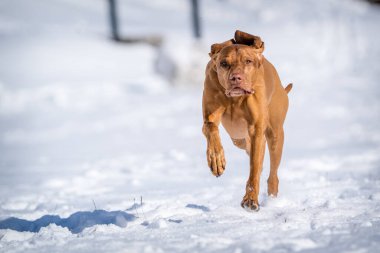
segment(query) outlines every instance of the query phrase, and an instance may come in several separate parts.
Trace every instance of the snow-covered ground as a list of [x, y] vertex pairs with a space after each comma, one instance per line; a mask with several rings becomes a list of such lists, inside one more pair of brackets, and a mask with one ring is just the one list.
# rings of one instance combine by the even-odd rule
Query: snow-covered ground
[[[361, 1], [348, 0], [304, 1], [246, 1], [240, 0], [202, 1], [201, 6], [204, 38], [199, 42], [192, 41], [190, 28], [189, 1], [148, 0], [138, 1], [119, 1], [123, 35], [142, 36], [151, 34], [162, 35], [165, 41], [160, 49], [142, 44], [127, 45], [111, 43], [108, 39], [106, 3], [100, 0], [6, 0], [0, 2], [0, 221], [12, 217], [33, 221], [45, 215], [59, 215], [61, 222], [74, 217], [85, 218], [84, 212], [94, 214], [95, 224], [72, 234], [70, 226], [49, 225], [36, 232], [22, 232], [10, 229], [0, 229], [0, 252], [362, 252], [377, 252], [380, 247], [380, 67], [380, 36], [378, 32], [380, 8]], [[283, 161], [280, 170], [280, 194], [276, 200], [266, 197], [266, 178], [268, 174], [268, 160], [264, 166], [260, 197], [261, 211], [250, 214], [239, 206], [248, 174], [248, 156], [236, 148], [222, 129], [222, 137], [227, 159], [227, 170], [223, 176], [216, 179], [210, 174], [205, 157], [205, 141], [202, 135], [201, 99], [203, 72], [210, 44], [230, 39], [236, 29], [260, 35], [266, 44], [266, 56], [276, 67], [284, 84], [294, 82], [294, 88], [290, 94], [290, 108], [286, 123], [286, 142]], [[170, 82], [156, 72], [157, 58], [163, 55], [174, 65], [176, 76]], [[122, 211], [135, 216], [105, 226], [97, 214], [111, 215], [115, 211]]]

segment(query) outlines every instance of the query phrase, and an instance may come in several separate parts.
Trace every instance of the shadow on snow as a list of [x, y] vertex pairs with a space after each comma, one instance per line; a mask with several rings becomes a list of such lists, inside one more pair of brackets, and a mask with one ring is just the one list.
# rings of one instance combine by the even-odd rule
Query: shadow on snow
[[92, 212], [86, 211], [78, 212], [74, 213], [67, 218], [62, 218], [57, 215], [45, 215], [40, 218], [33, 221], [30, 221], [13, 217], [0, 221], [0, 229], [10, 229], [22, 232], [28, 231], [29, 232], [39, 232], [40, 229], [49, 225], [50, 224], [55, 224], [59, 226], [68, 228], [74, 234], [82, 232], [85, 228], [100, 224], [112, 224], [116, 225], [120, 227], [126, 227], [128, 221], [131, 221], [135, 219], [135, 216], [122, 211], [113, 211], [109, 212], [104, 210], [96, 210]]

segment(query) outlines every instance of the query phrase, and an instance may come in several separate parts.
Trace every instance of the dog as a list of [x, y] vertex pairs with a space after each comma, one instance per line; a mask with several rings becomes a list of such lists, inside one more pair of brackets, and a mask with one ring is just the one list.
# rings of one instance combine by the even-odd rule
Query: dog
[[207, 140], [207, 161], [213, 175], [217, 177], [222, 175], [226, 167], [226, 161], [219, 133], [219, 124], [221, 123], [230, 137], [234, 145], [246, 151], [250, 159], [250, 172], [241, 206], [248, 210], [259, 211], [258, 199], [260, 178], [262, 170], [266, 142], [267, 142], [270, 155], [270, 173], [267, 181], [268, 185], [268, 195], [277, 197], [279, 180], [277, 173], [282, 155], [284, 140], [284, 133], [283, 126], [288, 108], [288, 94], [292, 88], [292, 83], [284, 89], [277, 72], [273, 65], [263, 56], [264, 44], [260, 37], [237, 30], [233, 39], [220, 43], [213, 44], [209, 53], [210, 59], [206, 68], [202, 103], [203, 119], [203, 126], [202, 130]]

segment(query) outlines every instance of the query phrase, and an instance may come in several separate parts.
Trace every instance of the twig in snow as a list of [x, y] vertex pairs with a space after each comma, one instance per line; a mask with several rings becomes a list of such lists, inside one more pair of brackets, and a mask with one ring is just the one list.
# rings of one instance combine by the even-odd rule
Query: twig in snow
[[146, 218], [145, 214], [143, 210], [143, 205], [142, 196], [140, 196], [140, 201], [141, 211], [143, 215], [145, 220], [146, 220]]
[[92, 201], [96, 212], [97, 209], [94, 199], [92, 199]]
[[134, 197], [134, 205], [133, 205], [136, 213], [136, 217], [139, 218], [139, 216], [136, 205], [136, 201]]

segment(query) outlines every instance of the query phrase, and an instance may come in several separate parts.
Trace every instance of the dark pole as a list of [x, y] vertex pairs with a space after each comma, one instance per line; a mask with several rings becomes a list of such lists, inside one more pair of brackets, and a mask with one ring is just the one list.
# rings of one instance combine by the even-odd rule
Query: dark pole
[[200, 22], [199, 11], [199, 4], [198, 0], [191, 0], [192, 6], [192, 13], [193, 29], [194, 35], [197, 39], [201, 38]]
[[112, 38], [116, 41], [119, 41], [120, 39], [118, 31], [118, 24], [116, 8], [116, 0], [108, 0], [109, 4], [110, 26], [111, 25]]

